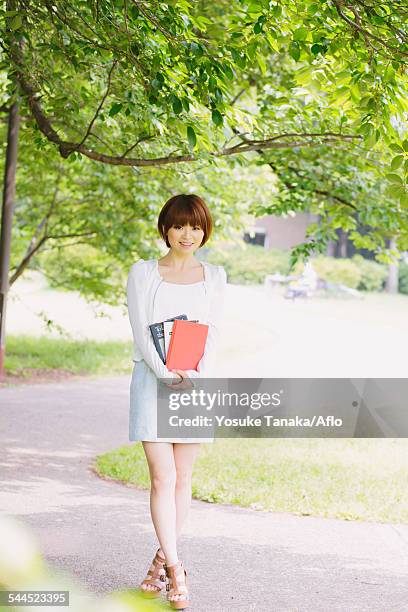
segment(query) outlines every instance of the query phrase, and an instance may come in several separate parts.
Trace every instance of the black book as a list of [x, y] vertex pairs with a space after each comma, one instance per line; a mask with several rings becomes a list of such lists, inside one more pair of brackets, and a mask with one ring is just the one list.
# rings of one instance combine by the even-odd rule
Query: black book
[[[160, 357], [164, 364], [166, 363], [165, 353], [164, 338], [164, 329], [163, 322], [157, 322], [159, 323], [150, 324], [149, 326], [153, 339], [156, 349]], [[166, 320], [167, 321], [173, 321], [176, 319], [180, 319], [187, 320], [187, 315], [183, 314]]]

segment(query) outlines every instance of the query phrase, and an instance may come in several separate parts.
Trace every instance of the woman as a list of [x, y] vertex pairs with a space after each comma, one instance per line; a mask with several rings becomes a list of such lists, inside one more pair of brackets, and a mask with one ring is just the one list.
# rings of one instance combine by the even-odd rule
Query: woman
[[[187, 574], [177, 552], [177, 540], [191, 504], [191, 480], [193, 464], [202, 441], [212, 442], [213, 439], [157, 438], [157, 378], [174, 379], [170, 384], [172, 389], [185, 388], [191, 378], [214, 376], [214, 361], [226, 283], [226, 274], [222, 267], [198, 261], [193, 254], [208, 241], [212, 230], [211, 214], [205, 202], [198, 195], [175, 195], [167, 201], [159, 214], [158, 231], [169, 249], [168, 253], [159, 260], [140, 260], [131, 267], [127, 285], [127, 303], [134, 341], [134, 366], [130, 390], [129, 440], [142, 442], [149, 469], [151, 485], [150, 498], [151, 517], [160, 546], [141, 586], [142, 592], [149, 597], [158, 596], [166, 581], [167, 597], [174, 610], [188, 607], [189, 599], [186, 579]], [[189, 320], [196, 320], [209, 326], [204, 355], [195, 370], [168, 370], [156, 351], [148, 325], [169, 319], [184, 313]]]

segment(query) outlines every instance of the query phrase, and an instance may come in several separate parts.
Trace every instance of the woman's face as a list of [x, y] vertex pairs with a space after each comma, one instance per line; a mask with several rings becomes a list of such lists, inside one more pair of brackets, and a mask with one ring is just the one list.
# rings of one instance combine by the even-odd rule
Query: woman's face
[[204, 232], [200, 226], [191, 226], [188, 224], [183, 226], [177, 225], [172, 226], [169, 230], [167, 236], [168, 241], [172, 249], [180, 253], [192, 253], [199, 248], [204, 236]]

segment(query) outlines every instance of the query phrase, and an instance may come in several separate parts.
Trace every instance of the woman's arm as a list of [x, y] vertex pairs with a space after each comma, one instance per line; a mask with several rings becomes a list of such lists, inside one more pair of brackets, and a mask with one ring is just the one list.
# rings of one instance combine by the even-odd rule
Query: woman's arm
[[208, 324], [209, 328], [206, 342], [204, 354], [197, 366], [197, 370], [186, 370], [187, 375], [191, 378], [209, 378], [214, 374], [213, 370], [215, 363], [216, 352], [218, 343], [221, 323], [223, 315], [226, 287], [227, 279], [225, 269], [221, 266], [217, 266], [218, 270], [215, 282], [216, 283], [211, 301], [208, 319]]
[[146, 306], [143, 302], [143, 296], [146, 274], [144, 265], [144, 260], [140, 260], [132, 265], [128, 276], [127, 287], [127, 300], [128, 312], [133, 334], [134, 342], [142, 354], [144, 360], [153, 371], [158, 378], [178, 379], [179, 376], [169, 371], [160, 358], [154, 345], [147, 319], [146, 310]]

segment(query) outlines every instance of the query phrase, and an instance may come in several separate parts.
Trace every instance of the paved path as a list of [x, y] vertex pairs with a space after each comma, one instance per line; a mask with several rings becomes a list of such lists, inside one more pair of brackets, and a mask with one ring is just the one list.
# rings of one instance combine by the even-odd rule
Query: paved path
[[[44, 554], [50, 563], [75, 575], [90, 589], [96, 593], [137, 586], [154, 552], [155, 540], [149, 516], [148, 492], [99, 479], [91, 470], [94, 455], [127, 443], [127, 400], [129, 376], [110, 379], [79, 381], [0, 389], [0, 509], [23, 519], [33, 527], [40, 540]], [[392, 525], [352, 522], [256, 511], [194, 501], [181, 544], [181, 555], [188, 569], [193, 600], [189, 609], [193, 612], [265, 611], [272, 612], [406, 612], [408, 608], [408, 525]]]

